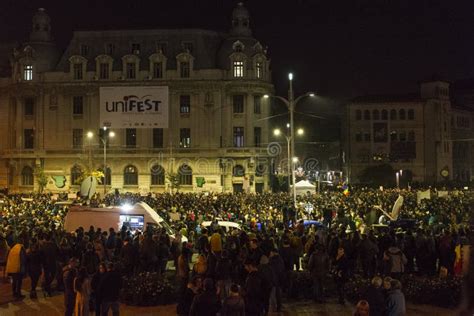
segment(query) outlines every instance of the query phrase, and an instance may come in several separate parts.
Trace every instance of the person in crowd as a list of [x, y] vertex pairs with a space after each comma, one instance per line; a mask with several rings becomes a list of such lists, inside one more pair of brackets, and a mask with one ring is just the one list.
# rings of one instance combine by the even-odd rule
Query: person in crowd
[[207, 260], [205, 256], [203, 254], [199, 254], [196, 262], [193, 267], [193, 273], [196, 275], [203, 277], [206, 275], [207, 271]]
[[262, 281], [262, 295], [263, 299], [262, 304], [263, 302], [264, 315], [268, 315], [269, 311], [270, 301], [271, 292], [275, 285], [275, 276], [271, 267], [269, 264], [269, 259], [266, 255], [262, 255], [260, 259], [260, 263], [257, 268], [259, 274]]
[[338, 300], [339, 304], [344, 305], [345, 303], [345, 285], [347, 281], [348, 275], [348, 261], [343, 247], [339, 247], [337, 255], [334, 262], [334, 277], [336, 284], [338, 296]]
[[183, 296], [179, 300], [177, 307], [177, 311], [178, 315], [187, 316], [190, 314], [191, 306], [193, 302], [195, 296], [202, 292], [202, 278], [199, 276], [194, 276], [188, 284]]
[[94, 247], [92, 243], [88, 243], [86, 247], [86, 250], [82, 255], [81, 265], [86, 268], [88, 274], [91, 275], [95, 273], [96, 272], [100, 262], [97, 254], [94, 249]]
[[41, 266], [42, 259], [42, 255], [39, 249], [39, 245], [35, 237], [30, 242], [30, 246], [26, 253], [27, 270], [31, 280], [31, 284], [30, 299], [37, 299], [37, 294], [36, 289], [42, 270], [42, 264]]
[[278, 249], [273, 248], [270, 252], [269, 264], [272, 270], [274, 277], [274, 285], [271, 296], [270, 301], [270, 306], [273, 306], [276, 312], [281, 312], [282, 306], [282, 287], [284, 282], [285, 270], [285, 265], [282, 258], [279, 254]]
[[356, 311], [354, 312], [354, 316], [369, 316], [369, 312], [371, 316], [372, 314], [371, 309], [369, 303], [363, 299], [356, 304]]
[[391, 243], [393, 244], [385, 251], [384, 256], [384, 260], [387, 261], [388, 270], [392, 278], [400, 279], [405, 270], [405, 266], [407, 262], [407, 260], [404, 253], [399, 249], [395, 243]]
[[93, 275], [91, 282], [91, 298], [93, 302], [94, 312], [95, 310], [95, 315], [101, 315], [101, 302], [102, 300], [99, 294], [99, 287], [104, 276], [107, 271], [107, 269], [106, 264], [102, 262], [99, 265], [98, 271]]
[[12, 294], [15, 299], [21, 299], [25, 297], [21, 292], [23, 278], [26, 272], [26, 253], [25, 249], [23, 245], [23, 240], [19, 238], [18, 240], [9, 251], [5, 270], [7, 274], [12, 278]]
[[[126, 237], [124, 240], [123, 245], [120, 251], [120, 255], [119, 255], [121, 262], [122, 262], [125, 274], [129, 275], [133, 273], [137, 258], [138, 254], [137, 248], [135, 246], [131, 241], [132, 241], [130, 237]], [[158, 245], [158, 251], [160, 250]], [[161, 265], [160, 261], [158, 263]]]
[[217, 283], [217, 286], [219, 290], [221, 300], [228, 296], [232, 282], [231, 278], [232, 264], [227, 250], [223, 250], [221, 254], [220, 258], [217, 259], [215, 271], [215, 275]]
[[219, 311], [221, 307], [221, 304], [218, 298], [218, 295], [212, 279], [208, 278], [203, 281], [204, 290], [203, 292], [195, 296], [192, 303], [189, 314], [191, 316], [215, 316]]
[[223, 305], [219, 315], [223, 316], [245, 316], [245, 303], [244, 299], [240, 295], [240, 291], [238, 285], [234, 283], [230, 287], [230, 293], [228, 297], [224, 299]]
[[4, 233], [0, 233], [0, 266], [3, 270], [3, 277], [5, 277], [5, 268], [7, 260], [9, 249], [10, 251], [10, 248], [3, 234]]
[[91, 281], [88, 275], [89, 275], [86, 267], [81, 267], [74, 281], [74, 290], [76, 294], [75, 308], [74, 315], [77, 316], [89, 316], [89, 304], [91, 292]]
[[371, 279], [371, 284], [367, 290], [363, 297], [368, 303], [370, 307], [370, 316], [383, 316], [385, 313], [385, 298], [382, 287], [383, 282], [381, 277], [376, 276]]
[[362, 267], [363, 273], [364, 278], [370, 278], [374, 276], [375, 272], [377, 255], [379, 251], [377, 244], [370, 238], [366, 234], [362, 234], [360, 242], [358, 246], [359, 255]]
[[258, 272], [257, 263], [251, 259], [247, 259], [245, 263], [245, 268], [248, 274], [243, 290], [245, 302], [245, 310], [247, 316], [260, 316], [264, 309], [264, 305], [263, 284], [262, 278]]
[[209, 244], [210, 248], [210, 250], [214, 255], [218, 257], [222, 251], [222, 232], [220, 228], [216, 228], [210, 238]]
[[43, 288], [46, 294], [51, 297], [52, 295], [52, 289], [51, 285], [53, 281], [56, 276], [58, 256], [58, 249], [56, 245], [53, 241], [50, 233], [44, 234], [44, 239], [42, 243], [40, 248], [42, 253], [43, 261], [43, 267], [44, 279]]
[[100, 298], [101, 302], [101, 316], [107, 316], [109, 311], [111, 310], [113, 316], [119, 316], [119, 297], [120, 291], [122, 287], [122, 278], [120, 274], [116, 271], [113, 263], [109, 262], [107, 265], [107, 271], [101, 279], [98, 290], [98, 294]]
[[180, 255], [178, 259], [177, 273], [178, 285], [178, 292], [180, 296], [183, 295], [189, 280], [189, 275], [190, 271], [189, 264], [189, 258], [190, 252], [188, 248], [183, 248]]
[[388, 294], [387, 301], [387, 316], [402, 316], [406, 315], [406, 306], [404, 294], [401, 292], [402, 286], [400, 281], [395, 279], [391, 281], [391, 288]]
[[74, 310], [76, 301], [76, 292], [74, 286], [74, 281], [78, 274], [77, 269], [79, 263], [76, 258], [70, 258], [68, 265], [65, 266], [63, 270], [64, 297], [65, 311], [65, 316], [71, 316], [74, 314]]
[[325, 279], [329, 271], [330, 263], [329, 257], [324, 248], [324, 246], [319, 244], [310, 256], [308, 265], [308, 269], [310, 273], [313, 280], [313, 299], [318, 303], [324, 303], [325, 299], [324, 291]]

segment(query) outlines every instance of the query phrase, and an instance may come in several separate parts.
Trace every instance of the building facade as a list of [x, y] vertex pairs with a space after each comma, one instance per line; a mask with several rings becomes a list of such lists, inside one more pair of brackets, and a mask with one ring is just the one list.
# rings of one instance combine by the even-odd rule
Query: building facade
[[[418, 93], [403, 95], [383, 95], [358, 97], [351, 101], [346, 108], [344, 130], [344, 161], [345, 169], [351, 182], [357, 182], [367, 168], [388, 163], [396, 171], [402, 170], [406, 174], [410, 174], [410, 181], [433, 183], [453, 179], [452, 130], [451, 124], [452, 108], [449, 93], [449, 82], [435, 80], [422, 82]], [[393, 179], [397, 178], [394, 173]]]
[[[106, 189], [136, 192], [160, 192], [168, 190], [178, 182], [180, 191], [257, 192], [268, 190], [270, 158], [266, 148], [269, 132], [268, 120], [259, 120], [270, 115], [269, 103], [261, 96], [273, 93], [268, 57], [262, 44], [252, 36], [248, 11], [240, 3], [232, 12], [232, 27], [228, 33], [196, 29], [179, 29], [94, 31], [76, 31], [62, 55], [53, 40], [49, 17], [42, 8], [35, 14], [29, 41], [15, 49], [11, 58], [11, 75], [0, 79], [0, 165], [0, 187], [5, 187], [14, 192], [30, 191], [38, 188], [36, 171], [42, 170], [47, 179], [46, 190], [54, 192], [78, 190], [78, 180], [85, 170], [104, 170], [104, 155], [106, 155]], [[105, 87], [157, 87], [169, 88], [168, 104], [169, 118], [168, 127], [103, 129], [99, 116], [100, 90]]]

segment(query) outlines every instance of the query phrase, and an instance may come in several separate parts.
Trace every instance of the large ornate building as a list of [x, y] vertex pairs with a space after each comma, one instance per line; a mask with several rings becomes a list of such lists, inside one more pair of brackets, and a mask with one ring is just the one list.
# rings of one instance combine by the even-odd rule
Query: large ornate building
[[[0, 187], [7, 187], [11, 191], [30, 191], [38, 188], [34, 170], [43, 170], [48, 179], [47, 190], [54, 191], [78, 190], [77, 181], [83, 170], [104, 169], [104, 154], [107, 154], [105, 179], [108, 190], [116, 189], [137, 192], [158, 192], [170, 189], [170, 179], [177, 179], [181, 191], [241, 191], [260, 192], [268, 189], [268, 167], [270, 163], [266, 148], [269, 133], [268, 120], [259, 120], [270, 115], [269, 102], [261, 96], [274, 93], [266, 48], [252, 36], [248, 11], [240, 4], [233, 10], [231, 31], [225, 33], [196, 29], [179, 29], [88, 31], [75, 32], [62, 55], [53, 40], [49, 17], [43, 8], [34, 15], [30, 39], [16, 48], [11, 57], [11, 75], [0, 78]], [[111, 88], [115, 91], [146, 88], [163, 87], [169, 91], [167, 104], [161, 104], [169, 111], [166, 125], [146, 128], [138, 126], [104, 128], [100, 115], [102, 88]]]

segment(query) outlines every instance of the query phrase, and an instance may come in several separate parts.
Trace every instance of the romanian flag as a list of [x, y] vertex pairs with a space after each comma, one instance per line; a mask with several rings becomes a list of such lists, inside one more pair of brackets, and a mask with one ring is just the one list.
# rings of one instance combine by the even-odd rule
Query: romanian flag
[[342, 187], [343, 191], [343, 193], [346, 197], [347, 196], [350, 194], [348, 185], [344, 183]]

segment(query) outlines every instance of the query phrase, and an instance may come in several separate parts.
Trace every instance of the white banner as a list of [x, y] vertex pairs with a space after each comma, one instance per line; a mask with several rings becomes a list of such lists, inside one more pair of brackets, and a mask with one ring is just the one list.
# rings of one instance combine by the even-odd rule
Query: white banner
[[431, 193], [430, 189], [425, 190], [427, 191], [418, 191], [417, 194], [417, 204], [421, 204], [419, 203], [424, 199], [430, 199], [431, 197]]
[[167, 86], [141, 86], [137, 87], [100, 87], [100, 125], [112, 128], [168, 128], [169, 116], [169, 91]]

